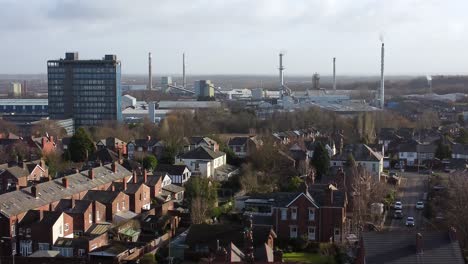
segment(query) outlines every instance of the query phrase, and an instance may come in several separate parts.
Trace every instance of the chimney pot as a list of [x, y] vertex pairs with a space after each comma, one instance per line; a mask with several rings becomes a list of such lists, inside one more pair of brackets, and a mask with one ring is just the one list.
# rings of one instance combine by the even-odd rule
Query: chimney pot
[[423, 252], [423, 245], [422, 238], [423, 238], [421, 233], [417, 233], [416, 236], [416, 250], [418, 254], [424, 253]]
[[68, 188], [68, 179], [65, 177], [62, 178], [62, 183], [64, 188]]

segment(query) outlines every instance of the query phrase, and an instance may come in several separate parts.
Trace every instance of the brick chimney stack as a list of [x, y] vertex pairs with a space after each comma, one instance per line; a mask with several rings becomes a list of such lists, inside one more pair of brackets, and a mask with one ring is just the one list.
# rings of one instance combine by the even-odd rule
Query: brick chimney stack
[[38, 198], [37, 193], [37, 188], [34, 184], [32, 187], [31, 185], [31, 193], [33, 197]]
[[89, 170], [88, 175], [89, 179], [93, 180], [94, 178], [94, 172], [92, 168], [90, 169]]
[[422, 240], [423, 238], [421, 233], [417, 233], [416, 236], [416, 253], [418, 254], [422, 254], [423, 252], [423, 242]]
[[111, 166], [112, 171], [115, 173], [117, 172], [117, 167], [116, 162], [113, 162]]
[[127, 181], [124, 177], [123, 180], [123, 190], [121, 191], [125, 191], [127, 188]]
[[147, 181], [147, 177], [148, 177], [146, 169], [143, 169], [143, 182], [146, 183]]
[[133, 176], [132, 177], [133, 183], [137, 183], [137, 175], [136, 171], [133, 171]]
[[333, 205], [334, 199], [333, 200], [334, 193], [333, 193], [336, 188], [331, 184], [326, 188], [325, 201], [326, 205], [330, 206]]
[[64, 188], [68, 188], [68, 179], [65, 177], [62, 178], [62, 183]]

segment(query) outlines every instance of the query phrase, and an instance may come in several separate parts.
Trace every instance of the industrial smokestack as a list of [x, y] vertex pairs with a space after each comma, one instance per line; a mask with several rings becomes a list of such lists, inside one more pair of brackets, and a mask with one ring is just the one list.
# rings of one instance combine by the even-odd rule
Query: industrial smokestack
[[148, 68], [149, 66], [148, 71], [149, 71], [148, 74], [149, 74], [148, 79], [149, 77], [148, 84], [148, 90], [151, 90], [153, 85], [152, 84], [152, 56], [150, 51], [148, 54]]
[[283, 53], [279, 53], [279, 70], [280, 86], [282, 90], [284, 86], [284, 76], [283, 72], [285, 68], [283, 66], [283, 55], [284, 55]]
[[183, 84], [182, 86], [185, 90], [186, 86], [186, 77], [185, 66], [186, 68], [185, 59], [185, 53], [183, 53], [183, 70], [182, 68], [183, 72], [183, 81], [182, 79]]
[[431, 94], [433, 93], [432, 88], [432, 77], [429, 75], [427, 75], [426, 78], [428, 83], [428, 87], [429, 89], [428, 93]]
[[333, 61], [333, 90], [336, 90], [336, 59], [334, 56]]
[[384, 44], [382, 41], [381, 50], [381, 76], [380, 93], [380, 108], [383, 109], [384, 109]]

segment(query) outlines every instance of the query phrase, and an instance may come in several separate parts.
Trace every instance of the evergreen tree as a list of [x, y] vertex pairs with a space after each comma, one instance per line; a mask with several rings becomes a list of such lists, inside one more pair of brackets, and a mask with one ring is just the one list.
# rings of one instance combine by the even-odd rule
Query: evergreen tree
[[329, 170], [330, 164], [330, 158], [327, 150], [324, 145], [320, 142], [315, 146], [314, 152], [311, 163], [316, 169], [317, 175], [319, 180], [322, 176], [327, 174]]
[[95, 150], [95, 146], [92, 140], [90, 135], [88, 134], [84, 128], [78, 128], [75, 133], [72, 137], [70, 141], [70, 145], [69, 147], [71, 160], [75, 162], [82, 162], [87, 160], [88, 156], [92, 154]]
[[142, 161], [143, 167], [147, 170], [152, 171], [157, 167], [158, 163], [158, 161], [154, 155], [146, 155], [148, 156], [144, 157], [143, 162]]

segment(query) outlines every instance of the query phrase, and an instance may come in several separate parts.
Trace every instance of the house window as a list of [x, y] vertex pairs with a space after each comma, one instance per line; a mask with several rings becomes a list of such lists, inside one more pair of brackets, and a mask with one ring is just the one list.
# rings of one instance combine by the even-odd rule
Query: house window
[[125, 210], [125, 201], [122, 201], [122, 210]]
[[297, 238], [297, 226], [290, 226], [290, 238]]
[[93, 221], [92, 217], [93, 219], [92, 212], [90, 212], [88, 216], [89, 220], [88, 218], [89, 223], [92, 223]]
[[65, 232], [69, 230], [69, 225], [67, 222], [65, 225], [64, 231], [65, 229]]
[[315, 209], [313, 208], [309, 208], [309, 213], [308, 215], [309, 221], [315, 221]]
[[38, 243], [38, 250], [49, 250], [49, 243]]
[[316, 237], [315, 232], [315, 226], [309, 226], [308, 229], [308, 240], [315, 240]]
[[97, 221], [100, 221], [101, 220], [100, 215], [100, 211], [98, 211], [96, 212], [97, 216], [96, 214]]
[[31, 233], [31, 228], [26, 228], [26, 236], [29, 237], [30, 237]]
[[373, 163], [372, 166], [372, 171], [375, 172], [376, 170], [376, 164]]
[[336, 162], [333, 162], [333, 165], [336, 166]]
[[146, 192], [143, 192], [143, 200], [146, 200]]
[[78, 249], [78, 256], [81, 256], [79, 257], [84, 256], [85, 256], [86, 251], [84, 250], [86, 249]]
[[117, 203], [116, 206], [118, 208], [116, 208], [119, 213], [120, 209], [120, 203]]
[[11, 227], [11, 236], [14, 237], [16, 236], [16, 233], [15, 226], [16, 228], [15, 224], [12, 224]]
[[27, 256], [31, 254], [32, 254], [32, 241], [30, 240], [23, 240], [21, 241], [20, 242], [20, 254], [23, 256]]
[[287, 220], [287, 210], [288, 209], [284, 208], [279, 209], [281, 210], [281, 220]]
[[292, 220], [296, 220], [297, 218], [297, 209], [298, 208], [295, 207], [291, 208], [291, 218]]

